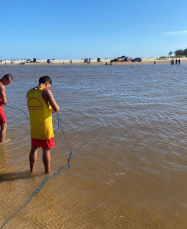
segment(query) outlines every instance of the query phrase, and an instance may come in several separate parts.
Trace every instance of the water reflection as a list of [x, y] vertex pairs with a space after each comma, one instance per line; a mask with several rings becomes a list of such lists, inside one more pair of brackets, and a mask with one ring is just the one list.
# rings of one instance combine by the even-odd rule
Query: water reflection
[[2, 172], [8, 170], [8, 157], [9, 155], [7, 151], [6, 153], [6, 143], [2, 142], [4, 143], [0, 143], [0, 175], [1, 173]]
[[24, 172], [20, 172], [12, 173], [0, 173], [0, 183], [9, 181], [13, 181], [19, 179], [29, 179], [37, 176], [41, 176], [39, 175], [32, 174], [28, 171]]

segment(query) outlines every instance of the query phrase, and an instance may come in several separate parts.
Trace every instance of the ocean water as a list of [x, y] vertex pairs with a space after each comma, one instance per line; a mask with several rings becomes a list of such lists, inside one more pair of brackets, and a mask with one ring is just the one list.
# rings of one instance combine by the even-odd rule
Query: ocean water
[[[30, 229], [34, 228], [51, 229], [61, 228], [66, 229], [100, 229], [104, 228], [135, 229], [187, 229], [187, 223], [187, 126], [187, 64], [172, 66], [168, 64], [159, 64], [155, 65], [133, 65], [99, 66], [79, 65], [15, 66], [0, 66], [0, 76], [10, 72], [15, 80], [5, 88], [9, 107], [5, 107], [8, 127], [6, 137], [11, 141], [0, 145], [0, 227], [23, 207], [20, 212], [10, 219], [3, 228], [9, 228]], [[29, 89], [38, 85], [38, 78], [44, 75], [48, 75], [52, 78], [53, 84], [51, 89], [55, 99], [61, 108], [59, 112], [64, 132], [73, 154], [70, 163], [72, 168], [62, 169], [60, 173], [48, 179], [42, 188], [26, 206], [25, 205], [39, 186], [48, 175], [44, 174], [44, 169], [42, 161], [42, 150], [39, 149], [35, 173], [29, 174], [30, 129], [29, 121], [24, 113], [28, 114], [26, 102], [26, 94]], [[66, 165], [70, 153], [62, 132], [59, 128], [55, 135], [55, 148], [51, 148], [51, 167], [52, 173], [57, 172], [59, 167]], [[53, 117], [54, 131], [58, 128], [57, 117], [55, 113]]]

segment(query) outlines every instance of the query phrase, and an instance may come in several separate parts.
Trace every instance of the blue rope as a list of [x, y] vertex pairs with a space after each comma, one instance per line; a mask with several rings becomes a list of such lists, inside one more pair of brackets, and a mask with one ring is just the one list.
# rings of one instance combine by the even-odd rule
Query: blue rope
[[13, 106], [6, 105], [6, 107], [10, 107], [9, 108], [21, 110], [26, 116], [28, 119], [29, 121], [29, 118], [25, 111], [19, 108], [11, 107]]
[[[35, 192], [31, 197], [28, 202], [13, 215], [2, 225], [1, 229], [8, 223], [10, 219], [14, 218], [17, 214], [27, 206], [27, 204], [29, 204], [37, 193], [41, 190], [47, 180], [53, 176], [59, 174], [61, 170], [61, 169], [65, 168], [69, 168], [71, 167], [70, 162], [73, 152], [74, 151], [71, 151], [70, 147], [67, 140], [64, 132], [63, 129], [62, 125], [58, 112], [57, 113], [58, 123], [58, 127], [59, 129], [59, 125], [60, 125], [65, 139], [67, 144], [70, 151], [70, 156], [69, 154], [68, 162], [66, 166], [63, 166], [58, 169], [58, 172], [54, 173], [50, 175], [46, 178], [43, 181], [41, 185], [37, 188]], [[14, 109], [18, 109], [24, 112], [28, 119], [29, 119], [25, 112], [21, 109], [17, 108]], [[11, 108], [14, 108], [12, 107], [8, 106]]]
[[68, 160], [67, 166], [63, 166], [58, 169], [58, 172], [54, 173], [50, 175], [46, 178], [44, 180], [41, 185], [37, 188], [35, 192], [31, 197], [29, 201], [13, 215], [10, 217], [9, 218], [3, 225], [1, 228], [2, 229], [9, 221], [9, 220], [13, 218], [17, 215], [18, 215], [19, 212], [24, 209], [27, 205], [28, 204], [31, 202], [34, 197], [42, 188], [47, 180], [53, 176], [59, 174], [61, 170], [61, 169], [66, 168], [70, 168], [71, 166], [69, 163], [71, 159], [71, 157], [73, 153], [71, 150], [70, 153]]
[[[26, 116], [29, 121], [30, 119], [27, 114], [23, 109], [17, 108], [7, 105], [6, 106], [6, 107], [19, 110], [23, 112]], [[54, 131], [55, 134], [57, 131], [58, 131], [60, 123], [59, 125], [59, 118], [58, 120], [58, 125], [57, 130]], [[58, 111], [57, 113], [57, 119], [58, 117]], [[63, 133], [64, 135], [64, 132]], [[65, 139], [66, 139], [66, 138], [65, 137]], [[66, 142], [67, 142], [67, 141], [66, 140]], [[69, 148], [69, 145], [68, 146]]]

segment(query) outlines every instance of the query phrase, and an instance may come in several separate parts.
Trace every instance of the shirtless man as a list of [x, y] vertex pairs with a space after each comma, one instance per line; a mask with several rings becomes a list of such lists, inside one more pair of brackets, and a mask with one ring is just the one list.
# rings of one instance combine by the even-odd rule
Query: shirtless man
[[13, 79], [13, 78], [11, 74], [7, 74], [3, 76], [0, 80], [0, 129], [1, 127], [0, 132], [0, 142], [3, 142], [4, 141], [7, 127], [6, 118], [3, 107], [3, 105], [6, 105], [7, 104], [7, 100], [5, 92], [5, 86], [11, 83]]
[[39, 85], [36, 87], [29, 90], [27, 94], [27, 103], [30, 115], [31, 138], [31, 149], [29, 157], [30, 165], [30, 172], [34, 172], [38, 149], [42, 146], [43, 152], [43, 162], [45, 170], [45, 174], [50, 172], [50, 161], [51, 163], [50, 149], [55, 146], [54, 141], [54, 137], [52, 121], [52, 113], [59, 112], [60, 108], [54, 99], [52, 93], [50, 89], [52, 85], [52, 80], [48, 76], [44, 76], [39, 79]]

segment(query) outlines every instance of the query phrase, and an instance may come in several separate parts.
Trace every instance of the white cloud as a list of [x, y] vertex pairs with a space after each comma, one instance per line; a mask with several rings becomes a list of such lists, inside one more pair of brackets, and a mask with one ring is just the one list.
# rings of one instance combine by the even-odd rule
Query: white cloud
[[172, 31], [170, 32], [164, 32], [164, 34], [174, 35], [179, 34], [187, 34], [187, 31], [178, 31], [174, 32]]

